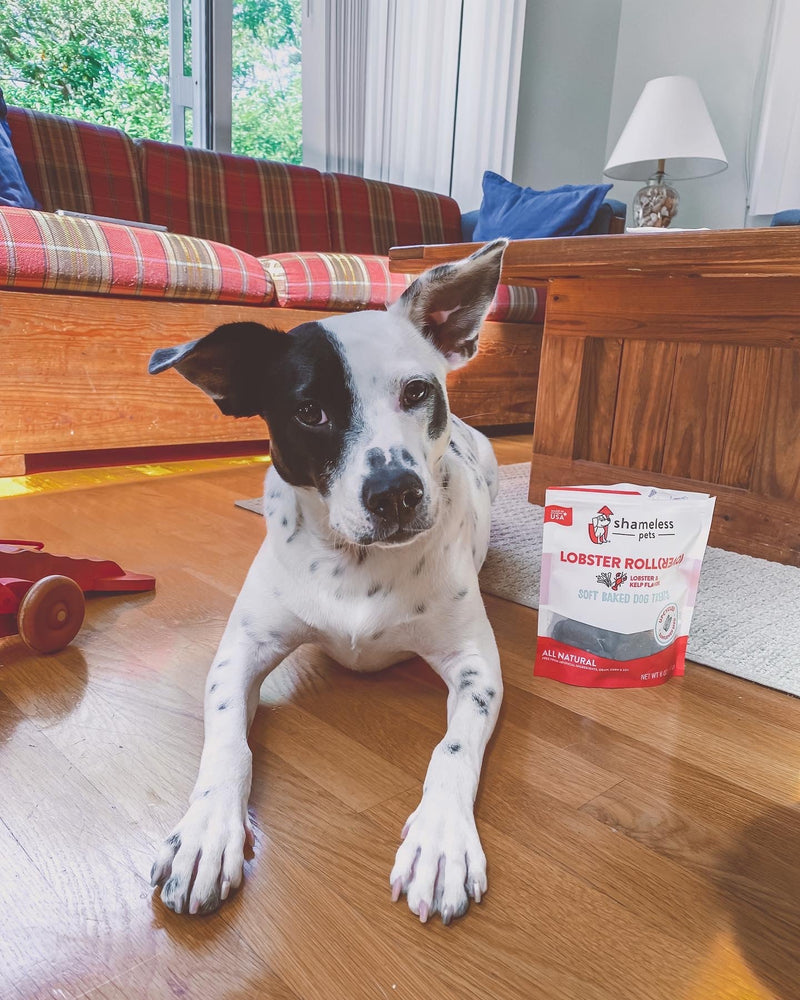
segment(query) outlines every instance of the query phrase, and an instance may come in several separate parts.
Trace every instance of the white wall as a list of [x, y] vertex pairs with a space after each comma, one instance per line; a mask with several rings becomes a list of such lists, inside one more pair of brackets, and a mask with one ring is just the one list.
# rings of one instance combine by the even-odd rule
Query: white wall
[[[682, 200], [675, 227], [739, 228], [745, 224], [747, 184], [746, 177], [746, 148], [751, 126], [754, 92], [771, 0], [632, 0], [622, 0], [617, 57], [605, 154], [610, 154], [646, 81], [662, 75], [684, 74], [697, 79], [729, 162], [728, 170], [710, 177], [683, 181], [676, 185]], [[612, 194], [629, 204], [640, 183], [616, 181]]]
[[[698, 81], [730, 164], [726, 171], [711, 177], [684, 181], [677, 186], [682, 200], [675, 226], [724, 228], [744, 225], [747, 187], [745, 157], [753, 110], [753, 100], [771, 0], [528, 0], [524, 37], [513, 181], [540, 189], [560, 184], [601, 182], [603, 168], [645, 83], [656, 76], [679, 74], [691, 75]], [[640, 183], [616, 181], [610, 195], [627, 203], [630, 223], [630, 202]], [[750, 220], [749, 224], [764, 224], [768, 219]]]
[[564, 183], [601, 183], [605, 156], [622, 0], [528, 0], [524, 34], [513, 180], [520, 184], [544, 190]]

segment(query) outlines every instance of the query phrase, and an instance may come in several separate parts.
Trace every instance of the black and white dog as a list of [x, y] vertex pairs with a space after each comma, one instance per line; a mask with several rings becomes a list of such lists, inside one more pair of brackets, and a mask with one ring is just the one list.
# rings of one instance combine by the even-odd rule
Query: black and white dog
[[339, 663], [358, 671], [374, 671], [418, 654], [443, 678], [449, 688], [447, 734], [434, 749], [418, 807], [408, 819], [390, 878], [392, 900], [405, 893], [411, 910], [424, 922], [438, 910], [445, 924], [466, 911], [470, 897], [479, 903], [487, 888], [486, 861], [472, 813], [484, 751], [497, 719], [503, 689], [498, 652], [478, 587], [478, 572], [488, 549], [491, 504], [497, 490], [497, 464], [488, 439], [450, 415], [445, 388], [446, 372], [465, 363], [476, 354], [479, 331], [497, 286], [506, 240], [497, 240], [456, 264], [438, 266], [420, 276], [388, 311], [364, 311], [300, 325], [288, 335], [253, 323], [228, 324], [194, 342], [154, 352], [149, 367], [153, 374], [172, 367], [211, 396], [224, 413], [235, 416], [262, 415], [268, 422], [273, 463], [266, 478], [264, 503], [269, 532], [247, 575], [208, 675], [205, 693], [205, 739], [198, 777], [186, 814], [162, 846], [150, 875], [165, 904], [176, 912], [211, 912], [242, 880], [244, 840], [253, 837], [247, 811], [252, 769], [247, 733], [257, 707], [261, 682], [289, 653], [305, 642], [319, 645]]

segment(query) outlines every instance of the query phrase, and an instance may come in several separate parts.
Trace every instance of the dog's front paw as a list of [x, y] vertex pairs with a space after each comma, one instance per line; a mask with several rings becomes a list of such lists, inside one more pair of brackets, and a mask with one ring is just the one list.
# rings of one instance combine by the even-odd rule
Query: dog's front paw
[[242, 881], [245, 841], [253, 842], [253, 833], [245, 807], [228, 795], [212, 790], [193, 802], [181, 821], [162, 845], [151, 871], [151, 885], [161, 885], [161, 899], [166, 906], [179, 914], [186, 911], [191, 914], [213, 912]]
[[424, 922], [434, 913], [439, 912], [445, 925], [466, 911], [471, 896], [478, 903], [487, 889], [486, 862], [471, 809], [445, 797], [424, 796], [419, 806], [409, 818], [403, 830], [404, 840], [397, 853], [390, 879], [393, 902], [406, 893], [409, 908]]

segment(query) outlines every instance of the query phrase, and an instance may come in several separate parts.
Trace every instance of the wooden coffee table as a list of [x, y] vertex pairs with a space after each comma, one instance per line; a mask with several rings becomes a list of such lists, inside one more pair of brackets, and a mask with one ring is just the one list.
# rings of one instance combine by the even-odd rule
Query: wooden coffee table
[[[513, 241], [506, 252], [502, 280], [510, 284], [549, 285], [534, 424], [530, 501], [542, 503], [546, 486], [629, 481], [706, 491], [719, 497], [709, 544], [800, 566], [800, 227], [768, 229], [647, 234]], [[414, 273], [470, 253], [476, 245], [398, 247], [390, 251], [391, 270]]]

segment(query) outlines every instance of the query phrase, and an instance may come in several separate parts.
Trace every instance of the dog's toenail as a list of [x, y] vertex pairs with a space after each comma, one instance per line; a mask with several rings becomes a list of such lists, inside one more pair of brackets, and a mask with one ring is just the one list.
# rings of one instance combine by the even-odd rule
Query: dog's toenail
[[402, 879], [398, 878], [392, 885], [392, 893], [391, 897], [393, 902], [397, 902], [402, 892]]
[[421, 923], [426, 923], [429, 915], [429, 907], [427, 903], [421, 901], [419, 908], [419, 918]]
[[442, 922], [445, 926], [450, 924], [454, 914], [454, 909], [450, 906], [446, 906], [442, 912]]
[[473, 885], [473, 897], [476, 903], [480, 903], [482, 898], [482, 894], [480, 885], [477, 881]]

